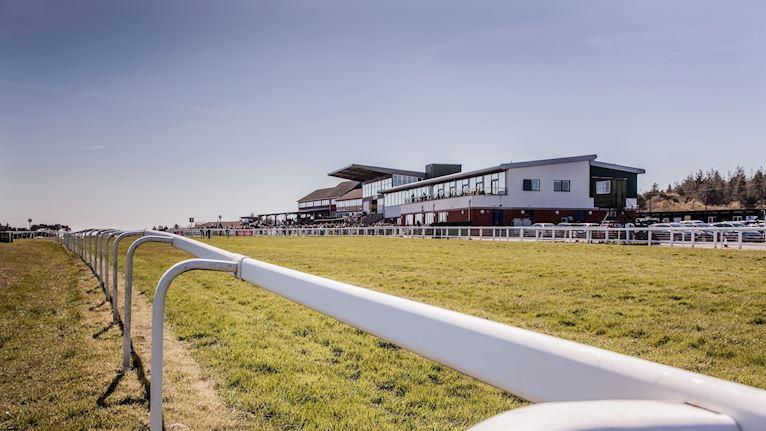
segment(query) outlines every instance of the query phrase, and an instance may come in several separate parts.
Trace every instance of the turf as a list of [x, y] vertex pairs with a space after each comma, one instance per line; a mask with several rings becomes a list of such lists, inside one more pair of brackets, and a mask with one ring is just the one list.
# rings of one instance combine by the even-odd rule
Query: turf
[[[447, 308], [766, 389], [766, 253], [760, 251], [728, 251], [569, 244], [510, 243], [445, 240], [335, 237], [331, 238], [216, 238], [209, 241], [216, 246], [270, 262]], [[520, 406], [523, 401], [290, 302], [225, 275], [199, 272], [182, 275], [172, 286], [168, 298], [169, 320], [180, 337], [190, 343], [193, 355], [215, 379], [216, 387], [228, 403], [251, 416], [253, 429], [279, 430], [290, 429], [320, 430], [397, 429], [449, 430], [467, 427], [497, 413]], [[136, 286], [149, 294], [165, 268], [187, 255], [162, 244], [145, 245], [136, 255]]]
[[10, 244], [0, 244], [0, 430], [82, 430], [86, 429], [137, 430], [145, 425], [147, 399], [140, 384], [126, 380], [119, 384], [123, 376], [114, 369], [119, 362], [121, 339], [118, 327], [111, 324], [111, 316], [102, 292], [74, 255], [66, 253], [60, 245], [47, 240], [20, 240]]

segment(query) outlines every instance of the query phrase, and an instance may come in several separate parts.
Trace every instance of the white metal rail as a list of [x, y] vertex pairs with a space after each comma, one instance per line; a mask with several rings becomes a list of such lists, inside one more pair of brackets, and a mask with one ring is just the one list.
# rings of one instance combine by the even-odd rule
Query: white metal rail
[[[182, 272], [198, 269], [217, 270], [231, 273], [236, 277], [327, 315], [537, 404], [498, 415], [472, 428], [477, 431], [504, 430], [541, 430], [576, 431], [614, 429], [623, 430], [657, 430], [756, 431], [766, 429], [766, 391], [515, 327], [300, 272], [231, 253], [191, 239], [163, 232], [146, 231], [130, 234], [156, 237], [196, 257], [173, 266], [160, 278], [153, 302], [150, 421], [152, 430], [162, 430], [162, 328], [165, 296], [172, 280]], [[61, 241], [90, 265], [94, 256], [93, 242], [104, 229], [58, 235]], [[99, 278], [104, 275], [98, 266], [90, 266]], [[126, 319], [131, 307], [125, 306]]]
[[627, 244], [634, 245], [657, 245], [720, 248], [756, 248], [766, 249], [766, 227], [744, 227], [740, 228], [720, 227], [620, 227], [590, 226], [586, 227], [570, 226], [374, 226], [368, 227], [298, 227], [239, 229], [181, 229], [170, 232], [187, 237], [206, 236], [246, 237], [251, 236], [382, 236], [412, 238], [439, 238], [508, 241], [531, 241]]

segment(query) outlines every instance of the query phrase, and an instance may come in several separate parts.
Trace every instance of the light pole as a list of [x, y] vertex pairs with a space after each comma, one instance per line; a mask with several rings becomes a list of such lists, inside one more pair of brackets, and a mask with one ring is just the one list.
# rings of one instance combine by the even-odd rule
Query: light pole
[[32, 220], [30, 217], [28, 220], [29, 225], [29, 229], [31, 232], [31, 226]]
[[221, 228], [222, 228], [222, 224], [221, 219], [222, 221], [222, 215], [218, 215], [219, 224], [218, 227]]

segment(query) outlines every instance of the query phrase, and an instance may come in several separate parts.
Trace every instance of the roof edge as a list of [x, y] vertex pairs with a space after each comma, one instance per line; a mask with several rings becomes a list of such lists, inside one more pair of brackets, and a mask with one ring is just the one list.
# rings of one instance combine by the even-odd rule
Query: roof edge
[[597, 161], [593, 160], [595, 161], [591, 161], [591, 165], [593, 166], [622, 171], [638, 174], [645, 174], [646, 170], [642, 168], [633, 167], [604, 162]]

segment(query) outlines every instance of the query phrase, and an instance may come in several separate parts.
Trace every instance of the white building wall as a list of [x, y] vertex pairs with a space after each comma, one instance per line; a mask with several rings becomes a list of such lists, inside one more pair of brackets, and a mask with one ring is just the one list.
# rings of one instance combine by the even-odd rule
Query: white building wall
[[[557, 209], [574, 208], [589, 209], [594, 207], [593, 198], [590, 197], [590, 161], [581, 161], [561, 164], [514, 168], [506, 171], [506, 186], [508, 193], [502, 207], [519, 208], [546, 208]], [[540, 191], [523, 191], [523, 179], [540, 179]], [[554, 192], [554, 180], [570, 180], [570, 192]]]

